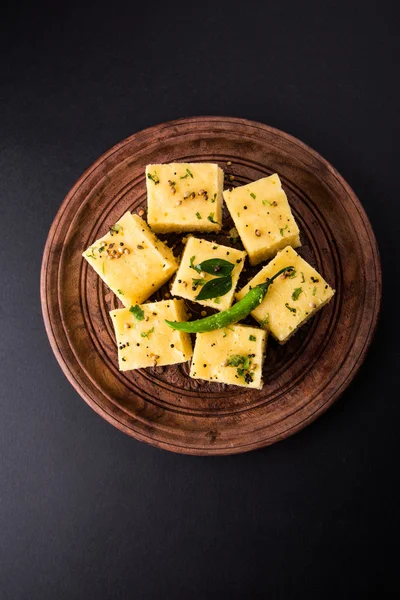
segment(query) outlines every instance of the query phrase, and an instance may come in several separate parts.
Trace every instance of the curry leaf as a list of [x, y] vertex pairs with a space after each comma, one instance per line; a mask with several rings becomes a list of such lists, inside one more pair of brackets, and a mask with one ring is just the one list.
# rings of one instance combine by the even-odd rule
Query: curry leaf
[[229, 276], [215, 278], [205, 284], [202, 288], [200, 292], [195, 299], [198, 300], [202, 300], [211, 299], [222, 296], [229, 292], [232, 287], [232, 278], [229, 274]]
[[218, 258], [213, 259], [209, 259], [202, 262], [197, 266], [200, 270], [217, 277], [225, 277], [231, 274], [234, 268], [234, 264], [228, 261]]

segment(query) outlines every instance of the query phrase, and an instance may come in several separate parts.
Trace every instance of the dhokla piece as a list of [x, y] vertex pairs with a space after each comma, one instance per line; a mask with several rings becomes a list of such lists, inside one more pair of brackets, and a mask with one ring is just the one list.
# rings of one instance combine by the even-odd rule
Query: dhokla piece
[[233, 325], [224, 329], [220, 329], [209, 332], [197, 334], [190, 374], [192, 378], [253, 388], [261, 389], [263, 384], [262, 377], [262, 369], [268, 334], [264, 329], [242, 325]]
[[[192, 236], [188, 236], [178, 271], [172, 285], [171, 292], [174, 296], [179, 296], [188, 300], [195, 301], [202, 305], [214, 308], [221, 311], [226, 309], [231, 306], [239, 277], [242, 270], [246, 254], [245, 252]], [[215, 279], [215, 275], [196, 270], [196, 266], [209, 259], [222, 259], [234, 265], [231, 273], [232, 281], [232, 285], [229, 291], [223, 295], [212, 299], [204, 300], [196, 300], [197, 296], [204, 285], [211, 280]]]
[[317, 271], [302, 258], [297, 253], [292, 247], [288, 246], [277, 254], [275, 258], [258, 273], [236, 296], [239, 301], [250, 289], [263, 282], [281, 269], [287, 266], [293, 266], [295, 270], [291, 273], [284, 273], [273, 282], [261, 304], [251, 312], [252, 316], [282, 344], [286, 342], [298, 329], [331, 299], [335, 292]]
[[295, 248], [301, 245], [298, 227], [292, 214], [288, 200], [277, 174], [272, 175], [233, 189], [224, 191], [223, 196], [249, 258], [251, 264], [255, 265], [274, 256], [278, 251], [288, 245]]
[[84, 257], [107, 285], [118, 297], [126, 308], [134, 304], [143, 302], [148, 298], [159, 288], [168, 281], [178, 268], [178, 263], [171, 249], [157, 238], [145, 222], [138, 216], [127, 211], [111, 228], [107, 234], [95, 242], [83, 253]]
[[110, 312], [117, 340], [119, 367], [121, 371], [131, 370], [153, 366], [161, 366], [187, 362], [192, 356], [191, 335], [174, 330], [166, 325], [165, 319], [182, 321], [187, 319], [186, 311], [183, 300], [172, 299], [163, 301], [132, 306], [131, 309], [125, 308], [114, 310]]
[[221, 230], [222, 224], [222, 205], [223, 171], [217, 164], [201, 163], [171, 163], [169, 164], [151, 164], [146, 167], [146, 178], [148, 202], [148, 211], [147, 216], [148, 222], [154, 231], [159, 233], [196, 231], [209, 232], [217, 232]]

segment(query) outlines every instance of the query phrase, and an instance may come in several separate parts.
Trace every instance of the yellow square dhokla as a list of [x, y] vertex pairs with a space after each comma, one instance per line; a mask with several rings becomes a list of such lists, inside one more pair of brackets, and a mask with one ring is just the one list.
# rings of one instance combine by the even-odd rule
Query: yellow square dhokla
[[[212, 307], [221, 311], [230, 307], [232, 303], [236, 286], [246, 257], [246, 253], [237, 249], [189, 236], [186, 243], [179, 268], [173, 283], [171, 290], [172, 294], [190, 300], [195, 301], [202, 305]], [[204, 284], [215, 278], [214, 275], [203, 272], [198, 272], [195, 267], [204, 261], [210, 259], [222, 259], [229, 262], [233, 265], [232, 275], [232, 285], [230, 290], [225, 294], [217, 298], [206, 300], [195, 300]]]
[[143, 302], [148, 298], [160, 287], [170, 279], [178, 267], [178, 263], [171, 249], [157, 238], [146, 223], [139, 216], [126, 212], [117, 222], [107, 234], [92, 244], [83, 254], [85, 258], [101, 278], [116, 295], [126, 307]]
[[300, 327], [330, 300], [335, 292], [317, 271], [302, 258], [297, 253], [292, 247], [289, 246], [279, 252], [273, 260], [267, 265], [236, 295], [239, 300], [253, 287], [271, 277], [285, 266], [294, 266], [294, 272], [281, 275], [272, 283], [262, 303], [250, 314], [281, 343], [285, 343], [296, 331]]
[[165, 319], [181, 321], [187, 320], [187, 317], [183, 300], [172, 299], [169, 300], [132, 306], [131, 309], [117, 309], [110, 312], [116, 336], [118, 347], [119, 368], [123, 371], [154, 366], [161, 366], [187, 362], [192, 356], [192, 350], [191, 339], [189, 334], [173, 330], [165, 324]]
[[263, 384], [262, 377], [262, 369], [267, 340], [267, 331], [258, 328], [242, 325], [233, 325], [226, 328], [204, 333], [197, 334], [190, 374], [192, 378], [253, 388], [261, 389]]
[[277, 251], [288, 245], [295, 248], [301, 245], [300, 241], [299, 230], [291, 211], [286, 194], [282, 188], [278, 174], [274, 174], [269, 177], [263, 178], [243, 186], [224, 191], [223, 196], [249, 258], [251, 264], [255, 265], [274, 256]]
[[217, 164], [207, 163], [171, 163], [169, 164], [151, 164], [146, 167], [146, 178], [148, 202], [148, 221], [153, 230], [158, 233], [198, 231], [207, 232], [216, 232], [221, 230], [222, 224], [222, 203], [223, 171]]

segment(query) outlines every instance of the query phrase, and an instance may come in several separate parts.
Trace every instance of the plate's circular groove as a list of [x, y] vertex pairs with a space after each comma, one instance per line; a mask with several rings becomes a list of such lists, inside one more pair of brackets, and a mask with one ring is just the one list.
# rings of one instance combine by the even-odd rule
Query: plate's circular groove
[[[67, 377], [90, 406], [115, 426], [139, 439], [170, 450], [194, 454], [224, 454], [245, 451], [272, 443], [305, 426], [330, 406], [348, 385], [362, 362], [376, 326], [380, 303], [381, 275], [378, 251], [372, 230], [358, 198], [333, 167], [315, 152], [291, 136], [261, 124], [235, 118], [203, 117], [165, 123], [134, 135], [114, 147], [85, 172], [63, 202], [50, 231], [43, 258], [41, 284], [43, 314], [51, 345]], [[229, 171], [235, 174], [235, 186], [278, 171], [298, 221], [304, 246], [299, 250], [337, 290], [334, 300], [284, 346], [270, 342], [265, 370], [265, 384], [262, 391], [252, 391], [188, 379], [186, 364], [120, 374], [116, 362], [116, 345], [108, 312], [119, 304], [81, 257], [82, 251], [126, 211], [145, 207], [144, 165], [153, 162], [170, 162], [174, 160], [232, 162]], [[154, 296], [160, 300], [167, 286]]]
[[[187, 390], [181, 390], [179, 384], [182, 383], [182, 379], [177, 381], [175, 387], [170, 379], [166, 384], [157, 375], [153, 370], [147, 371], [145, 370], [140, 373], [144, 379], [156, 379], [159, 386], [167, 388], [169, 390], [173, 389], [176, 394], [180, 392], [190, 395], [194, 393], [197, 395], [198, 391], [195, 389]], [[113, 372], [115, 376], [124, 381], [125, 385], [132, 391], [136, 389], [129, 377], [129, 375], [119, 373], [116, 364], [116, 356], [113, 356], [113, 362], [109, 360], [107, 353], [102, 353], [107, 355], [107, 362], [109, 367]], [[317, 268], [321, 271], [322, 259], [318, 248], [314, 243], [314, 238], [308, 234], [308, 242], [313, 244], [312, 248]], [[298, 348], [296, 353], [291, 356], [290, 362], [280, 361], [282, 364], [276, 366], [276, 376], [279, 376], [279, 370], [285, 368], [290, 368], [291, 363], [295, 361], [298, 353], [302, 351], [302, 347], [307, 338], [304, 339], [301, 348]], [[197, 413], [205, 415], [201, 407], [197, 408], [192, 407], [189, 412], [184, 406], [179, 406], [178, 410], [187, 414], [195, 414]], [[105, 326], [110, 335], [111, 327], [110, 320], [105, 318], [105, 313], [106, 313], [104, 301], [100, 306]], [[239, 412], [242, 410], [246, 410], [246, 405], [242, 407], [236, 407], [234, 411], [221, 408], [211, 414], [228, 414], [231, 412]], [[306, 223], [303, 224], [302, 217], [295, 210], [297, 220], [304, 231], [306, 228]], [[279, 394], [272, 399], [274, 399], [290, 390], [297, 383], [292, 380], [291, 382], [291, 386], [286, 388]], [[92, 230], [91, 239], [96, 239], [100, 234], [99, 229], [102, 227], [97, 227], [96, 230]], [[96, 336], [92, 335], [93, 340], [99, 350], [102, 351], [101, 344]], [[163, 405], [167, 405], [172, 410], [176, 409], [176, 405], [170, 403], [163, 399]], [[100, 279], [96, 277], [98, 292], [103, 286]], [[263, 403], [264, 402], [252, 402], [251, 406], [254, 407]], [[285, 182], [286, 186], [296, 187], [286, 179]], [[153, 399], [148, 393], [145, 398], [152, 403]], [[192, 157], [192, 160], [199, 160], [204, 157], [196, 156]], [[312, 323], [311, 329], [318, 320], [318, 316]], [[311, 200], [307, 199], [310, 209], [312, 210]], [[86, 308], [87, 320], [90, 320], [89, 312]], [[328, 243], [332, 242], [329, 235], [326, 235]], [[236, 164], [242, 164], [244, 161], [236, 161]], [[125, 191], [131, 188], [131, 186], [125, 186]], [[137, 205], [128, 207], [131, 209], [137, 208]], [[325, 336], [324, 345], [329, 341]], [[192, 384], [198, 386], [198, 382], [192, 382]], [[230, 392], [231, 396], [233, 391], [231, 388]], [[82, 289], [82, 296], [84, 295], [84, 291]], [[310, 335], [312, 335], [312, 329], [310, 331]], [[304, 194], [300, 195], [305, 198]], [[311, 368], [312, 364], [307, 367]], [[251, 161], [246, 162], [251, 163]]]

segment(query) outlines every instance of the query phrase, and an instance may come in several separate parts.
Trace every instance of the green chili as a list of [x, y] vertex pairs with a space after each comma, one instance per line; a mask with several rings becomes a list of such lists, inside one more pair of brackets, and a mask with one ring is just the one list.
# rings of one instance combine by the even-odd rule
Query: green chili
[[263, 283], [256, 286], [249, 291], [242, 299], [229, 309], [195, 321], [188, 322], [164, 321], [173, 329], [190, 333], [201, 333], [224, 328], [245, 318], [262, 302], [270, 286], [276, 278], [284, 272], [292, 270], [293, 266], [289, 266], [282, 269], [276, 273], [273, 277], [269, 278]]

